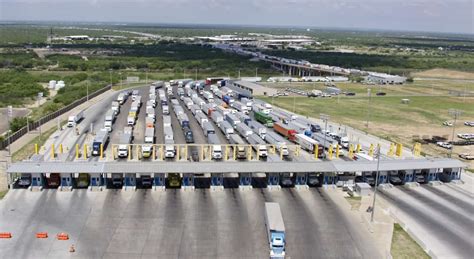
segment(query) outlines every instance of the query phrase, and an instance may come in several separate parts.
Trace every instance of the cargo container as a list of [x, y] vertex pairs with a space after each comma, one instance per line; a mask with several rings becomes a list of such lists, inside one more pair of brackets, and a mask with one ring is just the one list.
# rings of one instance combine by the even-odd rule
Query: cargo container
[[186, 97], [184, 97], [183, 100], [183, 102], [188, 110], [190, 110], [192, 106], [193, 104], [194, 106], [194, 102], [190, 99], [192, 98]]
[[180, 124], [181, 128], [188, 127], [190, 127], [189, 123], [189, 119], [187, 115], [183, 113], [177, 116], [177, 118]]
[[222, 121], [219, 126], [221, 130], [226, 137], [228, 140], [230, 136], [230, 134], [234, 134], [234, 129], [231, 124], [227, 121]]
[[313, 153], [315, 152], [315, 148], [319, 143], [315, 140], [303, 134], [296, 134], [295, 137], [296, 143], [300, 145], [302, 149], [307, 151], [311, 153]]
[[255, 120], [261, 123], [267, 127], [273, 127], [273, 119], [269, 115], [262, 112], [256, 111], [253, 112]]
[[268, 155], [267, 147], [265, 141], [257, 135], [253, 134], [252, 134], [247, 137], [247, 141], [251, 144], [256, 153], [258, 153], [260, 157], [267, 157]]
[[246, 151], [245, 146], [241, 146], [246, 144], [242, 139], [241, 137], [236, 134], [230, 134], [229, 137], [229, 143], [235, 145], [239, 145], [236, 147], [236, 152], [235, 150], [238, 159], [245, 159], [246, 157]]
[[220, 124], [224, 119], [223, 115], [218, 111], [215, 111], [211, 114], [211, 118], [218, 127], [220, 126]]
[[172, 127], [171, 126], [171, 117], [169, 116], [163, 116], [163, 126], [167, 127], [166, 126]]
[[68, 117], [68, 121], [67, 126], [69, 127], [73, 127], [77, 125], [84, 117], [84, 112], [82, 111], [80, 111], [76, 113], [71, 115]]
[[[287, 126], [293, 129], [300, 134], [305, 134], [308, 130], [309, 134], [313, 133], [309, 130], [309, 126], [303, 125], [295, 121], [292, 121], [288, 123]], [[311, 135], [308, 136], [311, 137]]]
[[243, 123], [241, 123], [236, 126], [236, 130], [243, 138], [247, 139], [249, 135], [251, 135], [253, 134], [253, 130], [248, 127], [248, 126]]
[[207, 91], [203, 91], [203, 97], [209, 102], [213, 102], [214, 100], [213, 95], [212, 93]]
[[156, 118], [155, 112], [155, 109], [153, 108], [149, 108], [146, 110], [147, 116], [147, 117], [153, 119], [154, 122]]
[[212, 158], [216, 160], [218, 160], [222, 159], [222, 147], [220, 142], [216, 134], [214, 133], [210, 133], [206, 136], [208, 137], [208, 143], [211, 144], [211, 150]]
[[273, 127], [275, 131], [276, 132], [283, 136], [284, 136], [290, 140], [291, 141], [295, 141], [295, 136], [297, 133], [294, 129], [290, 128], [286, 125], [280, 122], [276, 122], [275, 124], [274, 122], [274, 127]]
[[92, 154], [93, 156], [97, 156], [100, 155], [101, 146], [102, 144], [102, 149], [105, 150], [107, 146], [109, 139], [109, 133], [107, 129], [100, 129], [97, 133], [93, 141], [92, 146]]
[[285, 246], [286, 242], [285, 233], [285, 228], [279, 204], [274, 202], [265, 202], [265, 225], [267, 230], [267, 234], [270, 251], [270, 258], [285, 258]]
[[208, 116], [207, 118], [203, 113], [199, 113], [195, 115], [195, 117], [201, 127], [203, 126], [203, 123], [210, 121], [208, 120]]
[[225, 117], [227, 114], [231, 113], [230, 110], [224, 107], [220, 106], [219, 106], [215, 108], [217, 112], [218, 110], [222, 115], [223, 116]]
[[229, 122], [232, 126], [235, 129], [237, 125], [241, 123], [241, 121], [233, 114], [229, 113], [225, 115], [225, 120]]
[[175, 115], [178, 116], [181, 114], [184, 114], [184, 111], [182, 107], [178, 104], [179, 105], [174, 105], [173, 108]]
[[193, 115], [198, 115], [196, 114], [202, 113], [202, 111], [199, 105], [194, 104], [194, 105], [191, 106], [191, 111]]
[[276, 150], [282, 155], [284, 156], [288, 156], [289, 154], [288, 148], [287, 148], [285, 139], [279, 135], [273, 132], [267, 132], [265, 136], [265, 141], [272, 145], [274, 145]]
[[174, 140], [174, 134], [173, 130], [171, 126], [164, 126], [163, 131], [164, 129], [164, 139], [167, 140]]
[[151, 127], [147, 127], [145, 130], [145, 135], [144, 142], [147, 144], [154, 144], [155, 140], [155, 129]]

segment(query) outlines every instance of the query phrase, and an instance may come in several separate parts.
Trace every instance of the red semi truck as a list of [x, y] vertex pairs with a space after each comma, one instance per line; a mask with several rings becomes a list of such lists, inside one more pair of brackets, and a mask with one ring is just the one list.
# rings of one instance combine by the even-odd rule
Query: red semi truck
[[281, 122], [278, 122], [274, 123], [273, 129], [278, 133], [284, 136], [289, 139], [289, 140], [294, 142], [295, 140], [295, 135], [298, 133], [287, 125], [286, 125]]

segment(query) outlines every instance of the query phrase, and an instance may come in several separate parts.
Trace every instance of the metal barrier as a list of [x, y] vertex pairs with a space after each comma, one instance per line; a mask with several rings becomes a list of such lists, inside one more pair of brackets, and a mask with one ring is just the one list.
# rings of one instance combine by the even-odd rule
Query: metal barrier
[[4, 140], [0, 142], [0, 150], [4, 149], [10, 144], [17, 140], [28, 132], [36, 129], [40, 126], [60, 116], [76, 107], [81, 104], [86, 102], [88, 98], [91, 99], [111, 89], [112, 85], [110, 84], [90, 94], [81, 98], [66, 106], [56, 111], [46, 115], [36, 121], [31, 122], [26, 126], [23, 127], [14, 133]]

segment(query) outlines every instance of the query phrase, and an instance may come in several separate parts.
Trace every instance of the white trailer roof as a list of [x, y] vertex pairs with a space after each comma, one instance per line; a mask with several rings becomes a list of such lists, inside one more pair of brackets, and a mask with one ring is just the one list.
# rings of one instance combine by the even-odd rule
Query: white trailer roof
[[267, 223], [269, 228], [272, 230], [276, 231], [280, 231], [284, 232], [285, 230], [284, 223], [281, 212], [279, 204], [275, 202], [266, 202], [265, 204], [265, 208], [268, 221]]

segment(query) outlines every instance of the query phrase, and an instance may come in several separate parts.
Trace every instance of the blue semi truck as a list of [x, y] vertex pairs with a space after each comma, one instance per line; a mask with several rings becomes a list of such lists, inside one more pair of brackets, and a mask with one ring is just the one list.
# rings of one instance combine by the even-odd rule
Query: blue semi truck
[[285, 258], [285, 246], [286, 242], [285, 233], [285, 229], [283, 220], [279, 204], [274, 202], [265, 202], [265, 225], [266, 225], [269, 244], [270, 250], [270, 258]]

